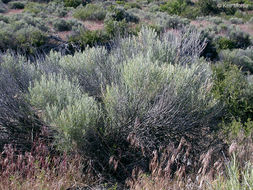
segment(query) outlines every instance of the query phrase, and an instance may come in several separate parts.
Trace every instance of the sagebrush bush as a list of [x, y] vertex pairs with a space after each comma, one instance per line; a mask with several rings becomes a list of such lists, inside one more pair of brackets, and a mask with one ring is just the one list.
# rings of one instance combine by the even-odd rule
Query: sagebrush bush
[[106, 19], [108, 20], [110, 19], [116, 21], [121, 21], [125, 20], [127, 22], [131, 22], [138, 23], [139, 19], [139, 18], [123, 9], [124, 8], [116, 7], [110, 7], [106, 15]]
[[250, 35], [247, 33], [241, 30], [237, 27], [235, 28], [230, 30], [228, 34], [229, 38], [235, 42], [235, 47], [238, 48], [242, 48], [244, 49], [250, 46], [251, 44]]
[[74, 84], [74, 83], [78, 83], [76, 81], [73, 83], [69, 80], [60, 75], [52, 74], [48, 75], [50, 76], [42, 75], [40, 80], [34, 80], [34, 84], [31, 84], [29, 88], [29, 94], [28, 99], [32, 105], [36, 107], [38, 109], [43, 111], [44, 109], [44, 117], [46, 121], [51, 122], [56, 118], [61, 111], [62, 110], [68, 105], [73, 103], [76, 100], [80, 99], [82, 95], [81, 90], [79, 86]]
[[67, 31], [71, 30], [72, 27], [70, 22], [65, 20], [66, 19], [55, 19], [53, 22], [53, 27], [58, 31]]
[[165, 13], [160, 13], [158, 12], [152, 20], [157, 25], [164, 29], [164, 30], [169, 28], [178, 29], [179, 29], [189, 24], [189, 20], [184, 18], [182, 18], [179, 16], [171, 16]]
[[251, 73], [253, 73], [253, 58], [252, 54], [253, 52], [252, 48], [248, 48], [244, 50], [242, 49], [235, 49], [231, 51], [227, 50], [221, 51], [219, 55], [221, 61], [228, 62], [232, 63], [240, 67], [244, 71], [248, 71]]
[[2, 0], [0, 2], [0, 13], [3, 13], [7, 11], [7, 7], [2, 1]]
[[45, 4], [42, 4], [34, 2], [28, 2], [25, 6], [24, 10], [25, 12], [29, 12], [32, 13], [37, 14], [45, 10], [45, 6], [46, 8]]
[[106, 15], [106, 11], [101, 5], [93, 4], [87, 4], [86, 6], [77, 8], [74, 13], [73, 16], [78, 19], [85, 20], [104, 20], [104, 19]]
[[31, 147], [30, 141], [35, 134], [40, 130], [41, 124], [39, 120], [33, 114], [32, 110], [28, 102], [27, 102], [22, 94], [27, 92], [30, 81], [34, 80], [36, 72], [35, 71], [35, 67], [27, 61], [24, 57], [9, 53], [4, 54], [6, 55], [0, 55], [1, 64], [0, 65], [0, 124], [1, 126], [0, 145], [1, 152], [5, 144], [18, 142], [17, 147], [19, 149], [24, 150]]

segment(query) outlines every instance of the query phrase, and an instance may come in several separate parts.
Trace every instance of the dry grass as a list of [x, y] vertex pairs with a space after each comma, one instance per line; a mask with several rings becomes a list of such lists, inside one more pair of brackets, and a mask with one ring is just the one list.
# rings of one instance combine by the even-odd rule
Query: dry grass
[[0, 155], [0, 189], [8, 189], [23, 190], [32, 189], [30, 190], [44, 189], [51, 190], [66, 189], [71, 187], [84, 186], [83, 182], [82, 167], [82, 161], [81, 157], [77, 154], [67, 155], [68, 154], [54, 155], [56, 156], [51, 155], [46, 145], [42, 141], [38, 140], [34, 144], [33, 148], [30, 152], [20, 153], [11, 145], [6, 145], [3, 152]]

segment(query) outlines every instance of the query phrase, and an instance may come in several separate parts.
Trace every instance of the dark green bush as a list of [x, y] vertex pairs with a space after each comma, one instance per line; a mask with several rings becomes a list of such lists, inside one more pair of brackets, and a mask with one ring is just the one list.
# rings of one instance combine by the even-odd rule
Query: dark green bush
[[70, 36], [69, 41], [69, 42], [77, 44], [83, 49], [87, 46], [103, 45], [103, 44], [107, 43], [109, 39], [107, 35], [102, 31], [81, 31], [80, 33], [76, 35]]
[[218, 40], [217, 45], [219, 50], [224, 49], [231, 49], [235, 48], [235, 44], [234, 41], [231, 40], [225, 37], [220, 37]]
[[82, 4], [83, 0], [64, 0], [64, 5], [67, 7], [74, 7], [75, 8]]
[[250, 46], [251, 44], [250, 35], [247, 33], [243, 31], [238, 28], [234, 28], [236, 29], [231, 29], [229, 32], [228, 36], [230, 39], [230, 40], [234, 41], [235, 45], [235, 48], [240, 48], [244, 49]]
[[115, 21], [111, 19], [105, 21], [105, 30], [108, 35], [112, 37], [119, 35], [119, 36], [123, 36], [127, 34], [128, 30], [128, 26], [126, 21], [125, 20], [119, 21]]
[[248, 83], [247, 79], [238, 67], [238, 66], [234, 65], [224, 62], [226, 63], [219, 64], [213, 67], [214, 85], [213, 92], [216, 98], [220, 99], [225, 104], [228, 115], [227, 115], [229, 119], [234, 118], [239, 119], [243, 122], [246, 122], [248, 118], [253, 118], [253, 91], [252, 84]]
[[58, 31], [67, 31], [71, 30], [72, 26], [70, 22], [63, 19], [57, 19], [53, 21], [53, 27]]
[[163, 6], [162, 4], [160, 8], [162, 12], [163, 11], [166, 12], [170, 14], [180, 15], [186, 8], [187, 4], [185, 0], [171, 0], [173, 1], [169, 1], [165, 4]]
[[181, 16], [189, 19], [196, 19], [199, 15], [200, 17], [201, 13], [198, 7], [192, 6], [187, 6], [183, 12], [181, 12]]
[[18, 1], [13, 1], [8, 4], [11, 9], [24, 9], [26, 2]]
[[217, 14], [218, 12], [217, 2], [214, 0], [200, 0], [197, 2], [197, 6], [199, 7], [201, 13], [204, 15]]

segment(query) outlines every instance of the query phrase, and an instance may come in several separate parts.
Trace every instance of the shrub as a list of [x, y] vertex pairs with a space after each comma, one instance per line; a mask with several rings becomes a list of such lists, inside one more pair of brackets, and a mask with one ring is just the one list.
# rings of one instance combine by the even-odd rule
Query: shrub
[[213, 92], [215, 96], [225, 103], [228, 114], [229, 114], [228, 117], [231, 118], [241, 119], [242, 122], [245, 122], [247, 119], [252, 117], [252, 97], [252, 91], [246, 77], [242, 73], [237, 66], [228, 63], [224, 65], [222, 64], [215, 66], [213, 72], [214, 70], [213, 76], [214, 74], [214, 85]]
[[[188, 50], [182, 51], [177, 60], [176, 56], [180, 42], [176, 43], [177, 38], [173, 38], [171, 34], [159, 41], [154, 31], [146, 30], [142, 29], [138, 37], [126, 40], [122, 42], [120, 55], [116, 54], [119, 58], [114, 61], [119, 64], [119, 60], [126, 60], [116, 67], [114, 72], [116, 81], [106, 88], [104, 95], [105, 108], [108, 115], [109, 123], [114, 131], [127, 136], [132, 129], [136, 135], [139, 143], [148, 149], [166, 141], [165, 139], [159, 142], [158, 137], [163, 138], [159, 135], [155, 135], [154, 131], [158, 130], [167, 136], [169, 142], [169, 133], [174, 133], [174, 128], [179, 135], [181, 129], [185, 132], [183, 125], [176, 127], [176, 120], [181, 122], [180, 116], [184, 117], [189, 110], [195, 110], [195, 108], [190, 102], [195, 102], [196, 110], [203, 109], [205, 110], [207, 105], [212, 102], [214, 107], [216, 106], [209, 96], [211, 96], [210, 92], [204, 90], [200, 92], [199, 90], [208, 88], [202, 82], [211, 78], [210, 71], [203, 63], [198, 66], [194, 64], [188, 68], [184, 63], [195, 63], [194, 59], [190, 60], [186, 58]], [[165, 120], [161, 119], [171, 117], [174, 112], [172, 107], [181, 104], [176, 101], [181, 102], [184, 106], [180, 109], [177, 120], [169, 119], [174, 125], [167, 125]], [[197, 117], [198, 113], [194, 111], [195, 116], [189, 115], [189, 122], [196, 116]], [[181, 43], [186, 43], [187, 39], [186, 35]], [[187, 128], [187, 133], [194, 129]], [[184, 47], [189, 46], [185, 44], [185, 46], [181, 44], [180, 47]], [[185, 84], [193, 84], [190, 86], [186, 87]], [[197, 47], [190, 47], [189, 51]], [[137, 119], [139, 124], [134, 124]], [[203, 117], [204, 110], [200, 115]], [[205, 102], [210, 100], [210, 103]]]
[[12, 1], [7, 5], [9, 5], [11, 9], [24, 9], [25, 5], [25, 2], [19, 1]]
[[80, 7], [76, 9], [73, 15], [76, 18], [83, 20], [104, 20], [105, 16], [106, 16], [106, 12], [102, 6], [95, 4], [88, 4], [84, 7]]
[[111, 19], [115, 21], [121, 21], [125, 20], [127, 22], [131, 22], [138, 23], [139, 20], [137, 16], [135, 16], [132, 14], [126, 11], [122, 8], [116, 7], [111, 7], [108, 11], [107, 15], [106, 16], [106, 20], [110, 20]]
[[[67, 79], [60, 75], [58, 76], [55, 74], [51, 74], [47, 77], [46, 75], [42, 75], [40, 80], [36, 80], [34, 83], [30, 85], [29, 89], [29, 93], [28, 100], [30, 101], [31, 105], [35, 106], [38, 110], [42, 110], [43, 112], [44, 118], [47, 122], [51, 123], [67, 105], [71, 104], [75, 101], [81, 98], [82, 94], [79, 86], [73, 83]], [[76, 80], [75, 83], [77, 83]]]
[[67, 7], [74, 7], [75, 8], [82, 4], [83, 0], [64, 0], [64, 5]]
[[167, 29], [170, 28], [179, 29], [187, 25], [188, 23], [189, 25], [189, 20], [187, 19], [182, 18], [179, 16], [175, 16], [177, 15], [173, 16], [168, 15], [165, 13], [158, 13], [154, 16], [156, 17], [152, 19], [154, 23], [157, 23], [155, 24], [159, 26], [163, 29]]
[[57, 16], [62, 17], [66, 16], [68, 12], [68, 8], [65, 7], [63, 2], [49, 2], [51, 3], [47, 4], [46, 11], [44, 11], [50, 14], [56, 15]]
[[233, 24], [243, 24], [244, 23], [242, 19], [238, 18], [230, 18], [229, 21]]
[[98, 121], [99, 113], [98, 107], [93, 99], [86, 94], [83, 94], [77, 81], [71, 81], [65, 78], [60, 75], [51, 74], [48, 76], [42, 75], [41, 79], [34, 82], [34, 84], [29, 87], [29, 93], [28, 98], [30, 102], [34, 107], [40, 111], [42, 111], [44, 120], [53, 126], [59, 127], [57, 129], [60, 133], [60, 137], [57, 141], [59, 148], [62, 148], [66, 150], [71, 150], [73, 147], [73, 142], [77, 143], [77, 146], [80, 148], [85, 141], [83, 139], [87, 130], [91, 127], [95, 127]]
[[25, 150], [31, 146], [30, 142], [34, 135], [40, 131], [42, 125], [39, 119], [35, 117], [29, 104], [24, 97], [24, 93], [26, 93], [29, 85], [29, 82], [33, 80], [35, 75], [35, 69], [24, 57], [9, 53], [4, 54], [6, 55], [1, 54], [0, 58], [1, 62], [0, 67], [0, 121], [1, 129], [0, 134], [0, 150], [2, 151], [5, 144], [12, 143], [17, 144], [17, 148], [20, 150]]
[[129, 2], [125, 4], [124, 7], [125, 9], [129, 9], [134, 8], [141, 9], [141, 6], [137, 3], [133, 2]]
[[105, 30], [107, 34], [111, 37], [120, 36], [125, 36], [128, 32], [128, 25], [126, 21], [125, 20], [119, 21], [115, 21], [111, 19], [107, 19], [106, 21], [105, 19]]
[[7, 11], [7, 8], [5, 4], [0, 0], [0, 13], [3, 13]]
[[218, 11], [217, 2], [214, 0], [199, 0], [197, 4], [202, 14], [205, 15], [215, 14], [219, 12]]
[[229, 39], [225, 37], [221, 37], [221, 39], [220, 37], [217, 43], [218, 47], [219, 50], [224, 49], [233, 49], [235, 47], [235, 43]]
[[[84, 140], [87, 135], [86, 133], [91, 129], [96, 129], [96, 127], [99, 121], [99, 114], [100, 116], [99, 109], [97, 105], [97, 104], [92, 97], [88, 97], [88, 96], [84, 94], [81, 98], [75, 101], [71, 104], [67, 105], [65, 109], [64, 109], [60, 112], [58, 117], [54, 118], [53, 124], [59, 128], [62, 134], [58, 140], [59, 145], [63, 147], [63, 149], [68, 150], [74, 149], [73, 148], [73, 144], [77, 144], [76, 145], [79, 150], [83, 150], [83, 147], [87, 142]], [[64, 139], [61, 139], [63, 135]]]
[[82, 30], [79, 34], [75, 34], [69, 37], [69, 42], [72, 42], [78, 45], [83, 49], [87, 46], [103, 45], [104, 44], [108, 42], [108, 36], [102, 31], [97, 30], [93, 31], [89, 31]]
[[72, 27], [70, 22], [65, 20], [66, 19], [57, 19], [53, 21], [53, 27], [58, 31], [67, 31], [71, 30]]
[[231, 29], [228, 34], [228, 35], [230, 39], [231, 40], [235, 42], [235, 46], [236, 48], [240, 48], [244, 49], [250, 46], [251, 44], [250, 35], [247, 33], [246, 33], [238, 28], [234, 28], [236, 29]]
[[24, 52], [34, 53], [36, 47], [39, 47], [45, 44], [46, 35], [43, 32], [36, 28], [31, 26], [26, 27], [28, 28], [23, 28], [19, 30], [15, 33], [15, 37], [17, 42], [18, 45], [19, 43], [19, 47], [17, 48], [21, 48]]
[[243, 71], [253, 73], [253, 58], [252, 54], [253, 52], [252, 48], [249, 48], [244, 50], [242, 49], [235, 49], [231, 51], [227, 50], [221, 51], [219, 55], [220, 59], [225, 62], [229, 62], [234, 64], [241, 68], [242, 68]]
[[37, 14], [41, 12], [45, 9], [45, 5], [39, 3], [33, 2], [28, 2], [25, 6], [24, 10], [25, 12], [29, 12], [32, 13]]
[[187, 5], [185, 0], [173, 0], [171, 1], [167, 1], [167, 3], [163, 5], [160, 6], [161, 11], [167, 12], [167, 13], [171, 14], [180, 15], [185, 10]]

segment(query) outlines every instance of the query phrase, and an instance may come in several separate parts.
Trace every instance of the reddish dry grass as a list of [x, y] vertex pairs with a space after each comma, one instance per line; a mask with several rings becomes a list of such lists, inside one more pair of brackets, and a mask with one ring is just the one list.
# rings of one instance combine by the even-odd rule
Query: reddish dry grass
[[77, 154], [69, 155], [65, 154], [59, 155], [51, 155], [49, 151], [47, 146], [38, 138], [36, 142], [35, 141], [31, 151], [23, 153], [18, 152], [14, 146], [10, 145], [5, 145], [4, 150], [0, 155], [0, 189], [18, 189], [22, 190], [33, 189], [55, 189], [53, 190], [62, 189], [68, 189], [66, 188], [82, 185], [83, 178], [82, 173], [82, 161], [81, 157]]

